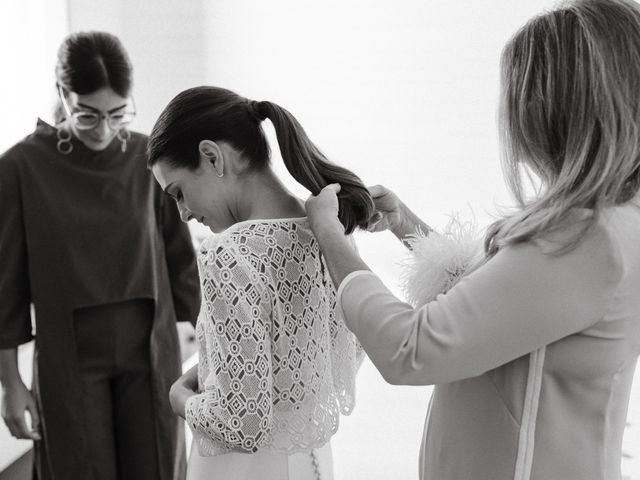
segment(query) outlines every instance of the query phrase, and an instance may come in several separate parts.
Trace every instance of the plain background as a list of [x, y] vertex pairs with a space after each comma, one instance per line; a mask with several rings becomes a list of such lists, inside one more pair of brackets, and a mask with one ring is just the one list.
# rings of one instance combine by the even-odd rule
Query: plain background
[[[0, 6], [0, 46], [2, 70], [0, 77], [0, 152], [33, 130], [37, 115], [50, 122], [55, 99], [53, 68], [57, 47], [69, 31], [103, 29], [119, 36], [130, 54], [135, 70], [134, 94], [139, 114], [132, 128], [148, 133], [161, 110], [174, 95], [185, 88], [206, 84], [226, 87], [253, 99], [278, 102], [296, 116], [314, 142], [333, 160], [353, 170], [368, 184], [382, 183], [400, 194], [404, 201], [432, 226], [442, 228], [453, 213], [485, 227], [510, 202], [500, 172], [496, 117], [499, 83], [499, 57], [504, 43], [529, 18], [556, 3], [544, 0], [462, 0], [454, 2], [442, 0], [313, 0], [191, 0], [178, 2], [166, 0], [3, 0]], [[333, 442], [336, 478], [408, 479], [416, 477], [419, 444], [430, 388], [387, 386], [367, 361], [358, 378], [358, 404], [351, 418], [345, 418]], [[398, 277], [405, 250], [390, 234], [357, 234], [358, 246], [368, 262], [398, 294]], [[273, 153], [273, 166], [294, 192], [304, 199], [309, 194], [289, 177], [281, 162], [272, 130], [267, 122]], [[626, 438], [629, 471], [638, 435]], [[197, 237], [208, 234], [204, 227], [191, 225]]]

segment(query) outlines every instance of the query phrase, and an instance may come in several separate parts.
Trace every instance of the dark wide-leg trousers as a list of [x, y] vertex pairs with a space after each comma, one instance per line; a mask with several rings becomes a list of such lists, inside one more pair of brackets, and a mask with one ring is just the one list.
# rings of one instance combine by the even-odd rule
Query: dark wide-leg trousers
[[95, 480], [157, 480], [159, 476], [159, 466], [154, 417], [149, 345], [154, 313], [154, 301], [147, 299], [137, 299], [119, 303], [81, 308], [74, 312], [77, 350], [83, 386], [83, 406], [88, 442], [88, 450]]

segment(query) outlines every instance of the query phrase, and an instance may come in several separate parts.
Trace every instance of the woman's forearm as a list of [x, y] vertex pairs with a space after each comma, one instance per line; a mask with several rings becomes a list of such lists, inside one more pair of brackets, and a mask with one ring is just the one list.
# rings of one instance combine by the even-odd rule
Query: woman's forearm
[[329, 270], [330, 276], [337, 289], [346, 276], [355, 271], [371, 270], [355, 251], [344, 233], [344, 229], [336, 217], [327, 221], [321, 227], [316, 229], [316, 236], [319, 246]]
[[409, 248], [410, 246], [407, 241], [407, 237], [412, 234], [414, 234], [419, 230], [425, 234], [428, 234], [432, 229], [424, 222], [412, 211], [403, 203], [401, 203], [400, 210], [400, 222], [391, 228], [392, 233]]
[[8, 387], [18, 382], [22, 382], [18, 367], [17, 352], [17, 348], [12, 348], [8, 349], [0, 349], [0, 382], [3, 387]]

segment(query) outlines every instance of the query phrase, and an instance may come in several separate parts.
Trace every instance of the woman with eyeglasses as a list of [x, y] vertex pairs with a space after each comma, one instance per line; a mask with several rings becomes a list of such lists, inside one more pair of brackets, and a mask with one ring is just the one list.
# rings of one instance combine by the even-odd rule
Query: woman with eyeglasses
[[[182, 372], [175, 321], [195, 321], [199, 305], [198, 275], [190, 235], [175, 206], [161, 192], [146, 165], [147, 136], [126, 129], [136, 114], [131, 92], [132, 66], [118, 38], [100, 31], [69, 35], [60, 48], [56, 70], [60, 122], [53, 126], [39, 120], [34, 132], [0, 156], [0, 379], [2, 386], [2, 417], [14, 437], [35, 440], [36, 473], [40, 479], [167, 480], [185, 477], [183, 432], [168, 403], [169, 387]], [[27, 389], [18, 372], [17, 347], [35, 337], [33, 390]], [[35, 313], [35, 333], [32, 327], [31, 304]]]

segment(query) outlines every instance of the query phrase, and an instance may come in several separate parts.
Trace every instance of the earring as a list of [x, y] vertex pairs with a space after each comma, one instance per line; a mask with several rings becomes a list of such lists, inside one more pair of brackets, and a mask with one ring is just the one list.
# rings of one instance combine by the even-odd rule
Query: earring
[[119, 140], [120, 140], [121, 144], [121, 150], [123, 153], [126, 152], [127, 145], [127, 141], [131, 139], [131, 133], [127, 130], [123, 128], [119, 130], [118, 131], [116, 135]]
[[216, 172], [216, 174], [218, 178], [222, 178], [224, 176], [224, 172], [219, 172], [221, 173]]
[[56, 147], [59, 152], [64, 155], [67, 155], [73, 151], [73, 145], [71, 141], [72, 136], [70, 131], [66, 130], [63, 126], [60, 125], [56, 127], [56, 136], [58, 140]]

